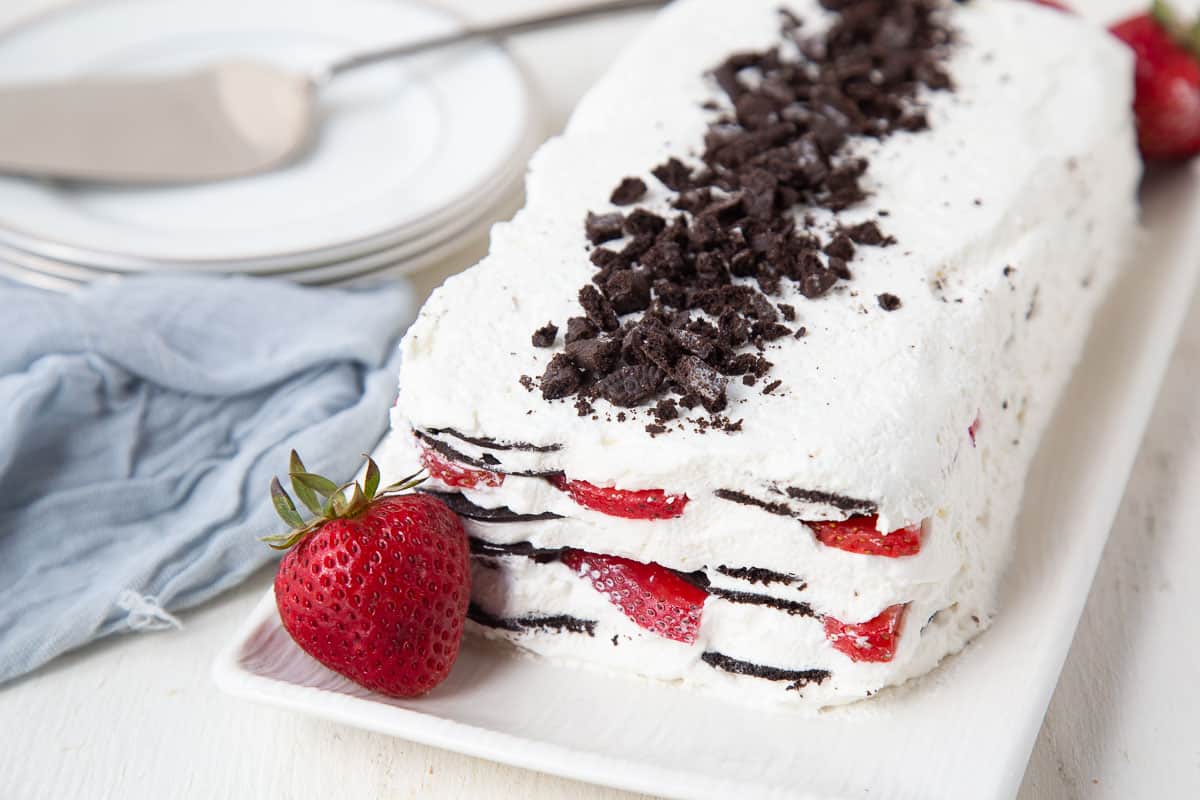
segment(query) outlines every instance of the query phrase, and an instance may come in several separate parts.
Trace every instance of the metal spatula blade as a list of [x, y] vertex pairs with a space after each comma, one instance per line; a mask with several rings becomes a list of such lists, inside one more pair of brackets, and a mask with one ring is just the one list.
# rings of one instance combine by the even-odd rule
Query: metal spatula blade
[[0, 171], [62, 178], [127, 183], [162, 183], [209, 181], [257, 173], [287, 163], [305, 149], [312, 131], [316, 94], [313, 82], [304, 76], [255, 62], [225, 62], [195, 71], [153, 78], [88, 79], [0, 88]]
[[423, 40], [348, 55], [310, 76], [252, 61], [227, 61], [191, 72], [152, 78], [88, 78], [62, 82], [0, 87], [0, 173], [136, 184], [202, 182], [248, 175], [282, 166], [302, 154], [313, 137], [318, 90], [329, 80], [352, 69], [474, 39], [507, 36], [610, 12], [661, 6], [666, 0], [609, 0], [555, 13], [485, 27], [469, 28]]

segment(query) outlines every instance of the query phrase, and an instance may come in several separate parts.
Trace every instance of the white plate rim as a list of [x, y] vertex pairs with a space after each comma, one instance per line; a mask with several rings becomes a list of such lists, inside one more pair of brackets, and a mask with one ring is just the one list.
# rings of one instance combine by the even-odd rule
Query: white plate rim
[[[364, 282], [369, 279], [388, 279], [413, 274], [463, 249], [500, 220], [500, 215], [514, 197], [515, 181], [511, 181], [490, 196], [474, 215], [419, 242], [420, 249], [402, 247], [398, 251], [386, 250], [368, 257], [331, 265], [326, 269], [303, 270], [293, 273], [255, 276], [265, 278], [287, 279], [303, 285], [336, 287]], [[41, 257], [22, 255], [16, 259], [0, 244], [0, 276], [27, 286], [68, 293], [81, 289], [93, 281], [119, 280], [129, 275], [123, 273], [104, 272], [80, 277], [68, 275], [56, 265], [48, 264]]]
[[[341, 282], [343, 274], [351, 278], [359, 278], [385, 270], [404, 274], [416, 271], [429, 262], [431, 250], [444, 254], [451, 239], [472, 237], [481, 225], [486, 224], [512, 194], [523, 178], [525, 161], [534, 146], [534, 138], [529, 138], [514, 155], [512, 168], [480, 190], [470, 203], [456, 209], [449, 222], [382, 249], [343, 259], [300, 266], [293, 269], [250, 273], [257, 277], [284, 278], [302, 283], [322, 283]], [[0, 242], [0, 262], [11, 268], [81, 285], [90, 281], [140, 274], [60, 261]]]
[[[371, 278], [383, 279], [409, 275], [457, 252], [475, 240], [497, 221], [496, 214], [506, 206], [512, 195], [508, 192], [500, 192], [475, 215], [420, 244], [421, 249], [414, 252], [406, 250], [399, 254], [387, 250], [353, 264], [336, 264], [337, 270], [310, 270], [287, 274], [255, 276], [270, 279], [283, 279], [314, 287], [350, 285]], [[61, 292], [72, 292], [83, 288], [91, 282], [120, 280], [130, 276], [117, 273], [103, 273], [84, 278], [71, 277], [44, 267], [34, 267], [29, 259], [14, 260], [0, 245], [0, 276], [24, 285]]]
[[[145, 257], [136, 253], [94, 248], [47, 239], [24, 231], [0, 219], [0, 241], [9, 247], [58, 261], [96, 267], [113, 272], [157, 271], [163, 268], [191, 271], [283, 272], [305, 265], [327, 264], [394, 246], [441, 223], [470, 202], [469, 198], [486, 185], [506, 178], [513, 159], [523, 153], [530, 138], [540, 138], [545, 121], [536, 103], [527, 71], [511, 56], [502, 42], [482, 41], [469, 46], [491, 50], [512, 68], [523, 103], [521, 114], [522, 128], [511, 150], [497, 162], [496, 168], [448, 202], [398, 226], [381, 230], [369, 235], [331, 244], [250, 257], [225, 259]], [[77, 0], [33, 15], [0, 30], [0, 43], [73, 12], [120, 0]], [[403, 2], [432, 11], [461, 26], [465, 24], [461, 14], [425, 0], [403, 0]]]

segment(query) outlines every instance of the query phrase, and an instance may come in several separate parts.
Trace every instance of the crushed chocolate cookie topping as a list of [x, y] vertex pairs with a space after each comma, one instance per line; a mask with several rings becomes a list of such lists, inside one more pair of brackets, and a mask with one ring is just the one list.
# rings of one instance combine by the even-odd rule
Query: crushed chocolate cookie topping
[[604, 215], [599, 215], [589, 212], [585, 224], [585, 230], [588, 240], [594, 245], [599, 245], [605, 242], [623, 237], [624, 216], [618, 212]]
[[533, 346], [541, 348], [547, 348], [553, 346], [558, 333], [558, 327], [551, 322], [545, 325], [534, 332], [531, 338]]
[[877, 296], [878, 305], [884, 310], [889, 312], [894, 311], [900, 308], [902, 304], [900, 298], [893, 294], [889, 293], [883, 293]]
[[626, 177], [613, 191], [610, 200], [614, 205], [623, 206], [632, 204], [641, 199], [647, 193], [647, 186], [642, 179], [634, 177]]
[[[703, 105], [717, 115], [708, 126], [698, 164], [672, 158], [650, 170], [675, 211], [663, 215], [638, 206], [624, 213], [589, 214], [584, 225], [596, 274], [578, 293], [584, 315], [567, 320], [566, 351], [553, 356], [540, 381], [546, 401], [578, 395], [588, 407], [598, 397], [620, 407], [635, 407], [673, 393], [684, 408], [700, 406], [713, 415], [725, 409], [730, 377], [752, 386], [770, 370], [770, 363], [745, 349], [761, 352], [778, 339], [804, 336], [794, 305], [772, 303], [787, 282], [807, 299], [821, 298], [840, 281], [852, 280], [851, 265], [861, 247], [884, 247], [896, 242], [874, 221], [820, 228], [809, 210], [822, 209], [835, 214], [866, 199], [863, 179], [870, 162], [846, 152], [854, 138], [882, 139], [898, 131], [921, 131], [929, 126], [917, 92], [952, 88], [942, 64], [953, 36], [940, 17], [938, 0], [821, 0], [835, 18], [826, 32], [808, 36], [795, 16], [782, 11], [782, 44], [769, 50], [734, 54], [711, 72], [725, 100]], [[633, 206], [649, 193], [642, 178], [626, 176], [610, 195], [613, 205]], [[657, 418], [652, 435], [676, 414], [659, 404], [650, 413]], [[535, 343], [547, 338], [545, 327], [535, 334]], [[779, 388], [776, 380], [763, 393]]]

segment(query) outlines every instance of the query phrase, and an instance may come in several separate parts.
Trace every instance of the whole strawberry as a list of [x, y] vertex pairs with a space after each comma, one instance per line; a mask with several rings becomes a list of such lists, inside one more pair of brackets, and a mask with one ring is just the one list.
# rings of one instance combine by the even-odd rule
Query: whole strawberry
[[306, 522], [277, 479], [271, 482], [271, 496], [278, 513], [293, 529], [290, 533], [264, 539], [275, 549], [290, 549], [281, 562], [274, 584], [277, 607], [284, 627], [302, 649], [330, 669], [371, 690], [396, 697], [413, 697], [429, 691], [447, 677], [459, 651], [470, 594], [467, 538], [459, 518], [441, 501], [426, 494], [404, 493], [419, 483], [415, 475], [381, 490], [378, 466], [369, 458], [364, 482], [340, 486], [307, 471], [293, 450], [290, 469], [293, 492], [316, 517]]
[[1200, 151], [1200, 25], [1182, 25], [1167, 3], [1156, 0], [1150, 12], [1132, 17], [1111, 27], [1111, 32], [1134, 51], [1136, 62], [1134, 107], [1137, 120], [1139, 144], [1143, 155], [1150, 159], [1187, 159]]

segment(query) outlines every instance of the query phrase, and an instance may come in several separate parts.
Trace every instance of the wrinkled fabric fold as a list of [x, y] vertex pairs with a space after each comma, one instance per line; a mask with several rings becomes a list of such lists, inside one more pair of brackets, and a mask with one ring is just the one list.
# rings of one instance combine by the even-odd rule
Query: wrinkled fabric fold
[[142, 277], [97, 284], [71, 296], [0, 286], [0, 515], [0, 682], [16, 677], [94, 638], [131, 627], [130, 591], [170, 611], [199, 603], [236, 584], [276, 555], [257, 539], [280, 526], [266, 497], [270, 478], [286, 470], [288, 451], [296, 447], [312, 470], [348, 480], [385, 430], [394, 395], [398, 338], [413, 317], [413, 297], [405, 283], [367, 290], [312, 289], [268, 280], [210, 277]]

